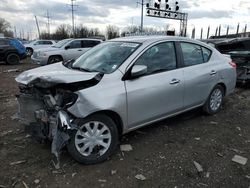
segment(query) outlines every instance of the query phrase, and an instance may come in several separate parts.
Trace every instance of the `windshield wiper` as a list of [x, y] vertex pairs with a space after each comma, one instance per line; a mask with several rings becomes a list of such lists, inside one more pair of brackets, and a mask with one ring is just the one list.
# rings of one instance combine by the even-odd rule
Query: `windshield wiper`
[[73, 69], [82, 71], [87, 72], [93, 72], [90, 70], [85, 68], [77, 67], [72, 67], [74, 66], [70, 67]]

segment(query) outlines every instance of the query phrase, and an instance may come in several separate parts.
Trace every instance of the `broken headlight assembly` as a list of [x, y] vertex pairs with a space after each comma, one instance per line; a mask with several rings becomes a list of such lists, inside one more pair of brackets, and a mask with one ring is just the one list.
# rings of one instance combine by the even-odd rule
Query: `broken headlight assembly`
[[76, 101], [78, 97], [78, 95], [70, 91], [61, 90], [61, 91], [59, 90], [55, 96], [50, 95], [52, 94], [44, 95], [44, 103], [46, 104], [47, 108], [51, 110], [56, 109], [54, 110], [59, 111], [61, 109], [66, 109], [72, 106]]
[[78, 95], [76, 93], [70, 92], [64, 92], [62, 101], [62, 105], [63, 109], [66, 109], [72, 106], [73, 105], [74, 105], [78, 98]]

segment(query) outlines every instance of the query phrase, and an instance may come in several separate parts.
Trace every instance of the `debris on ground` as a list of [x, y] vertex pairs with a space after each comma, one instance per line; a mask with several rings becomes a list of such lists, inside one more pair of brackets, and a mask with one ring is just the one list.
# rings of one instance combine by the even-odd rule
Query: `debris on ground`
[[55, 174], [61, 174], [65, 173], [65, 171], [61, 169], [57, 170], [53, 170], [52, 173]]
[[196, 168], [198, 172], [199, 173], [203, 172], [203, 168], [202, 167], [198, 162], [194, 161], [193, 161]]
[[76, 174], [78, 173], [72, 173], [72, 179]]
[[0, 185], [0, 188], [6, 188], [8, 186]]
[[117, 170], [111, 170], [111, 175], [113, 175], [117, 173]]
[[200, 137], [193, 138], [196, 140], [199, 141], [200, 139]]
[[98, 179], [98, 182], [102, 182], [103, 183], [107, 182], [107, 180], [103, 179]]
[[10, 163], [11, 166], [20, 164], [25, 163], [26, 163], [26, 160], [22, 160], [18, 161]]
[[22, 180], [22, 184], [23, 184], [25, 188], [29, 188], [27, 184], [23, 181]]
[[203, 183], [198, 183], [198, 185], [208, 187], [208, 185]]
[[13, 130], [8, 130], [10, 131], [5, 131], [0, 134], [0, 138], [1, 137], [8, 135], [8, 134], [13, 132]]
[[245, 177], [249, 179], [250, 179], [250, 175], [246, 175]]
[[223, 157], [223, 154], [221, 153], [217, 153], [218, 156]]
[[206, 174], [206, 178], [209, 178], [210, 176], [210, 172], [207, 172]]
[[2, 72], [6, 73], [17, 72], [21, 72], [21, 70], [17, 69], [10, 69]]
[[241, 128], [240, 127], [236, 127], [237, 129], [237, 130], [241, 131]]
[[212, 121], [211, 120], [210, 124], [217, 125], [218, 125], [218, 122]]
[[132, 151], [133, 150], [131, 145], [127, 144], [123, 145], [120, 145], [120, 150], [123, 151]]
[[239, 153], [240, 154], [244, 153], [244, 152], [237, 149], [232, 148], [229, 150], [236, 152], [234, 153]]
[[248, 159], [244, 157], [237, 155], [235, 155], [232, 159], [232, 161], [242, 165], [245, 165], [246, 164]]
[[146, 180], [145, 176], [144, 176], [141, 174], [137, 174], [135, 177], [136, 179], [144, 181], [145, 180]]
[[164, 156], [160, 156], [162, 155], [158, 156], [161, 158], [159, 159], [166, 159], [166, 157]]
[[16, 112], [15, 114], [11, 116], [11, 120], [18, 120], [18, 114]]
[[39, 184], [41, 182], [39, 181], [41, 180], [38, 179], [34, 180], [35, 185], [36, 184]]

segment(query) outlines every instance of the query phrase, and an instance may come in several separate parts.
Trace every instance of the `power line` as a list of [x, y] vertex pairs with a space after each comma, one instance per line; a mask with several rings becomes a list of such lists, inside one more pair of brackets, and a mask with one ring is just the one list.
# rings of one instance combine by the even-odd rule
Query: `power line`
[[74, 8], [79, 6], [74, 4], [74, 2], [77, 0], [71, 0], [71, 4], [67, 4], [71, 7], [72, 19], [72, 33], [74, 38], [75, 34], [75, 21], [74, 14], [76, 10], [76, 9]]

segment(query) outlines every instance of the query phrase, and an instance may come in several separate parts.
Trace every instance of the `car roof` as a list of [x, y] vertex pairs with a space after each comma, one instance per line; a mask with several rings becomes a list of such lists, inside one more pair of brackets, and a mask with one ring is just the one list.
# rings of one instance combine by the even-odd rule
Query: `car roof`
[[143, 43], [147, 42], [152, 43], [164, 40], [168, 40], [183, 41], [192, 42], [196, 41], [194, 42], [199, 42], [199, 41], [191, 39], [185, 37], [169, 36], [132, 36], [128, 37], [123, 37], [110, 40], [110, 41], [114, 41], [129, 42]]
[[103, 41], [101, 39], [91, 38], [75, 38], [71, 40], [90, 40]]

